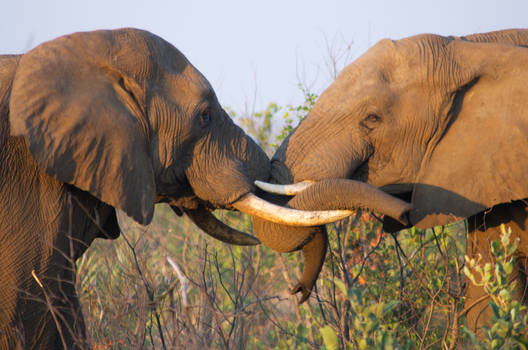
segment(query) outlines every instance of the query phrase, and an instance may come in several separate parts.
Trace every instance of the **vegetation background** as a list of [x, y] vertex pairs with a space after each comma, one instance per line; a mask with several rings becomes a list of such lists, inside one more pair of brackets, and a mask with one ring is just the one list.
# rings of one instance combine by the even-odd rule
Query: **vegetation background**
[[[425, 230], [410, 229], [393, 235], [384, 233], [379, 219], [371, 214], [359, 211], [347, 219], [328, 226], [330, 244], [325, 265], [310, 299], [301, 306], [289, 292], [301, 274], [303, 262], [300, 253], [278, 254], [263, 246], [240, 247], [224, 244], [206, 235], [184, 216], [179, 219], [165, 204], [157, 206], [153, 223], [146, 227], [138, 225], [120, 212], [119, 217], [122, 234], [116, 241], [96, 240], [78, 262], [78, 289], [90, 339], [90, 349], [393, 349], [452, 349], [463, 346], [485, 349], [527, 349], [528, 343], [525, 334], [528, 324], [525, 308], [511, 300], [513, 286], [507, 282], [516, 245], [510, 241], [506, 228], [501, 242], [495, 242], [496, 264], [485, 266], [465, 259], [466, 223], [461, 222], [448, 226]], [[305, 83], [299, 83], [306, 100], [300, 106], [281, 106], [271, 103], [263, 111], [229, 112], [232, 116], [271, 156], [281, 141], [310, 110], [317, 97]], [[466, 283], [480, 283], [488, 289], [495, 312], [494, 326], [478, 339], [465, 327], [464, 288]], [[327, 73], [333, 78], [350, 58], [350, 45], [342, 45], [343, 50], [336, 50], [334, 45], [328, 45]], [[241, 213], [217, 211], [217, 215], [226, 223], [243, 231], [252, 232], [250, 218]]]
[[[300, 253], [278, 254], [263, 246], [240, 247], [224, 244], [205, 235], [185, 217], [178, 218], [166, 205], [157, 205], [154, 222], [147, 227], [138, 225], [120, 213], [121, 236], [117, 241], [97, 240], [77, 263], [82, 305], [92, 349], [368, 349], [451, 349], [463, 343], [483, 348], [526, 348], [527, 340], [519, 335], [528, 328], [525, 309], [517, 304], [502, 305], [498, 300], [497, 319], [503, 320], [504, 331], [497, 330], [479, 341], [464, 327], [465, 317], [463, 294], [466, 279], [463, 272], [465, 265], [465, 222], [423, 231], [412, 229], [391, 235], [383, 232], [381, 223], [374, 215], [359, 211], [348, 219], [328, 226], [330, 244], [326, 262], [311, 298], [301, 306], [289, 292], [300, 275], [303, 263]], [[305, 105], [280, 107], [271, 103], [265, 111], [239, 117], [239, 122], [270, 154], [296, 121], [310, 109], [317, 97], [307, 92]], [[511, 287], [505, 282], [515, 245], [506, 242], [502, 260], [497, 261], [505, 278], [490, 294], [507, 293]], [[239, 213], [218, 211], [217, 215], [226, 223], [240, 230], [251, 232], [251, 218]], [[474, 270], [479, 265], [474, 262], [465, 273], [478, 275], [473, 280], [494, 283], [503, 275], [488, 273], [497, 267], [488, 265], [485, 279]], [[286, 124], [276, 138], [272, 135], [273, 123], [278, 117]], [[510, 316], [515, 308], [517, 317]]]

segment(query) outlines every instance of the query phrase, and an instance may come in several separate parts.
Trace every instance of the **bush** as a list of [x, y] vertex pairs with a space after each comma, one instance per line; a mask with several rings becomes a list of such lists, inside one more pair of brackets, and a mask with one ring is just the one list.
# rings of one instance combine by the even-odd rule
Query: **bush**
[[490, 298], [489, 304], [493, 312], [491, 320], [492, 326], [483, 328], [483, 339], [478, 339], [466, 328], [464, 328], [476, 349], [528, 349], [527, 331], [528, 327], [528, 319], [527, 308], [513, 298], [517, 281], [512, 282], [509, 278], [514, 269], [514, 256], [519, 243], [519, 238], [511, 242], [511, 228], [506, 229], [504, 225], [500, 226], [501, 233], [500, 242], [496, 240], [491, 243], [491, 251], [495, 261], [491, 263], [479, 264], [480, 258], [476, 260], [465, 256], [468, 266], [464, 267], [464, 273], [474, 285], [482, 287]]

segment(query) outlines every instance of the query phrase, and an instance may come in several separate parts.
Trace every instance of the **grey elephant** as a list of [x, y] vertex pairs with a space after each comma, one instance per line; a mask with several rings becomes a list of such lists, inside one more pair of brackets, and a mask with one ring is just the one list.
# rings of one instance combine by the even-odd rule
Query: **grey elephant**
[[[302, 191], [292, 200], [285, 196], [267, 196], [274, 201], [303, 209], [349, 209], [350, 205], [352, 179], [365, 182], [411, 202], [415, 208], [410, 215], [410, 224], [423, 229], [469, 218], [468, 252], [470, 256], [482, 255], [489, 260], [489, 242], [498, 236], [498, 225], [505, 222], [521, 239], [517, 263], [518, 299], [526, 303], [528, 299], [527, 287], [528, 223], [526, 200], [528, 196], [528, 160], [525, 153], [528, 147], [528, 49], [521, 46], [528, 44], [528, 30], [507, 30], [463, 37], [445, 37], [434, 35], [420, 35], [400, 40], [382, 40], [342, 71], [332, 85], [320, 96], [310, 113], [284, 141], [272, 158], [271, 184], [316, 183], [319, 188], [307, 187], [312, 192], [304, 196]], [[324, 259], [327, 238], [323, 227], [288, 227], [254, 219], [254, 233], [265, 244], [279, 251], [302, 249], [310, 273], [304, 274], [293, 292], [302, 292], [301, 302], [309, 296]], [[475, 330], [491, 316], [483, 290], [470, 285], [466, 292], [469, 324]], [[384, 223], [385, 230], [395, 232], [405, 227], [387, 217]], [[264, 189], [284, 194], [290, 190], [264, 185]]]
[[[23, 55], [0, 56], [0, 349], [69, 349], [86, 346], [86, 331], [75, 289], [75, 262], [97, 237], [116, 239], [120, 233], [115, 208], [120, 209], [140, 224], [148, 224], [152, 219], [155, 203], [167, 202], [179, 216], [185, 213], [205, 232], [227, 243], [245, 245], [259, 244], [255, 237], [226, 226], [212, 215], [213, 208], [235, 209], [281, 223], [318, 225], [342, 215], [341, 211], [319, 212], [300, 212], [267, 203], [254, 195], [254, 181], [268, 179], [270, 163], [264, 152], [232, 121], [221, 107], [209, 83], [176, 48], [153, 34], [135, 28], [71, 34], [45, 43]], [[378, 190], [365, 194], [377, 196]]]

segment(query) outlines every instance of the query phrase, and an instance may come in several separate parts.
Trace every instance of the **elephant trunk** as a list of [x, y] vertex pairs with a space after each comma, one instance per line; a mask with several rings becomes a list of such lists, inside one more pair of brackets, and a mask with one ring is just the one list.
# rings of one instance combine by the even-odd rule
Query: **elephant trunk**
[[[368, 184], [356, 181], [343, 179], [332, 179], [320, 181], [301, 191], [287, 202], [289, 207], [305, 210], [321, 210], [342, 209], [346, 210], [367, 209], [389, 216], [403, 223], [407, 222], [407, 214], [412, 209], [412, 205], [395, 198]], [[254, 234], [260, 239], [262, 243], [270, 248], [279, 252], [289, 252], [302, 249], [305, 265], [300, 281], [293, 289], [292, 293], [301, 292], [301, 302], [307, 300], [324, 262], [327, 246], [327, 235], [324, 226], [306, 227], [280, 225], [254, 217], [253, 222]], [[284, 202], [284, 196], [265, 194], [266, 198], [274, 202]]]
[[[253, 229], [254, 233], [261, 241], [266, 246], [278, 252], [290, 252], [302, 249], [305, 264], [300, 280], [291, 290], [291, 294], [301, 293], [300, 303], [306, 301], [310, 295], [324, 262], [327, 248], [327, 235], [325, 226], [305, 227], [281, 225], [264, 220], [257, 217], [253, 217]], [[301, 202], [296, 204], [294, 199], [287, 204], [292, 207], [299, 209], [303, 209], [305, 204]], [[267, 194], [264, 196], [271, 201], [275, 202], [281, 202], [279, 196], [274, 196]]]
[[254, 181], [267, 179], [270, 175], [269, 159], [265, 153], [241, 128], [234, 124], [227, 114], [222, 110], [217, 117], [216, 123], [212, 131], [195, 145], [192, 163], [186, 168], [186, 176], [196, 196], [214, 207], [231, 209], [231, 205], [245, 195], [255, 191]]
[[[288, 201], [287, 205], [293, 208], [305, 210], [347, 210], [351, 215], [353, 210], [364, 209], [392, 217], [405, 225], [408, 224], [407, 214], [414, 206], [388, 194], [366, 183], [344, 179], [331, 179], [320, 181], [307, 188]], [[302, 228], [279, 225], [255, 218], [254, 223], [254, 231], [256, 236], [267, 246], [279, 252], [287, 252], [299, 249], [313, 237], [313, 227]], [[272, 201], [276, 201], [275, 197], [268, 196]]]
[[315, 210], [351, 210], [364, 209], [387, 215], [405, 225], [409, 225], [408, 212], [413, 209], [412, 205], [388, 194], [367, 183], [345, 179], [330, 179], [320, 181], [303, 190], [294, 198], [296, 202], [301, 201], [306, 204], [304, 209]]

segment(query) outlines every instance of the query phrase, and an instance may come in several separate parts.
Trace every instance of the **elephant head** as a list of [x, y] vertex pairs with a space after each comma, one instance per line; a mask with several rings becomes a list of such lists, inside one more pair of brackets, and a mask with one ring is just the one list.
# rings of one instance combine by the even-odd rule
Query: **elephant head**
[[[458, 38], [433, 35], [420, 35], [396, 41], [382, 40], [342, 71], [334, 82], [319, 98], [310, 113], [284, 141], [273, 157], [270, 182], [283, 184], [305, 181], [319, 181], [331, 179], [352, 179], [365, 182], [411, 202], [415, 208], [410, 214], [410, 225], [425, 227], [444, 224], [470, 216], [497, 204], [528, 198], [528, 182], [524, 180], [528, 167], [524, 153], [528, 146], [528, 102], [525, 85], [528, 74], [528, 50], [515, 45], [528, 44], [528, 30], [510, 30]], [[352, 207], [355, 199], [346, 188], [357, 185], [350, 181], [339, 181], [318, 193], [318, 199], [310, 203], [310, 209], [316, 209], [326, 203], [333, 203], [340, 209]], [[290, 228], [255, 220], [254, 233], [261, 238], [273, 232], [292, 239], [310, 239], [320, 233], [322, 228]], [[406, 227], [387, 218], [384, 223], [386, 230], [395, 231]], [[312, 285], [304, 283], [303, 295], [309, 292]]]
[[12, 136], [24, 136], [31, 153], [41, 169], [58, 180], [88, 192], [105, 203], [120, 209], [142, 225], [151, 222], [155, 202], [168, 202], [177, 213], [185, 212], [211, 235], [228, 242], [239, 244], [256, 244], [259, 240], [223, 226], [209, 212], [213, 208], [252, 210], [246, 198], [254, 189], [253, 181], [269, 178], [269, 160], [265, 154], [229, 117], [220, 105], [210, 84], [198, 70], [171, 44], [148, 32], [134, 29], [123, 29], [72, 34], [44, 43], [21, 57], [14, 77], [10, 99], [10, 128]]

